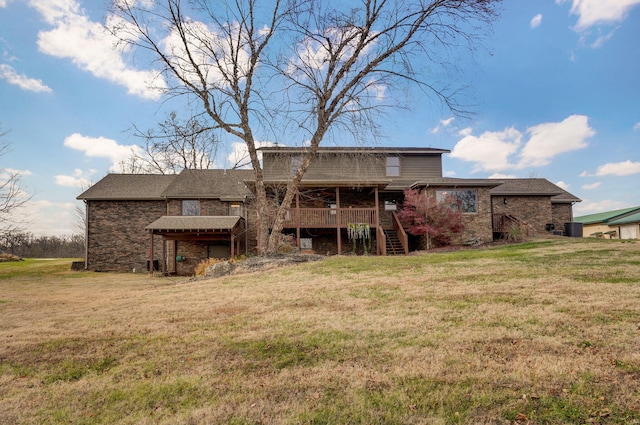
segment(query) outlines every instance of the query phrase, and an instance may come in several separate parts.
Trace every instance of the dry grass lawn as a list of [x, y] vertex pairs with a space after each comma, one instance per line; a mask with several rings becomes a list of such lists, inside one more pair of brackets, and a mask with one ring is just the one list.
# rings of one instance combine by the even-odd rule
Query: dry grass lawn
[[68, 271], [70, 261], [34, 261], [0, 264], [0, 424], [508, 424], [640, 424], [640, 242], [556, 238], [491, 248], [401, 257], [335, 257], [316, 263], [226, 278], [193, 281], [136, 274], [110, 274]]

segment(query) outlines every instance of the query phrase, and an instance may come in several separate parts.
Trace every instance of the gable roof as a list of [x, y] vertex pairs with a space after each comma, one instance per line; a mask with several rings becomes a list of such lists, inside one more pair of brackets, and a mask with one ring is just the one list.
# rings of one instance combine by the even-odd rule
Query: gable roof
[[623, 216], [625, 217], [615, 219], [609, 222], [608, 221], [609, 227], [610, 226], [635, 223], [640, 223], [640, 211], [637, 212], [629, 215]]
[[241, 219], [239, 216], [163, 216], [145, 227], [146, 230], [173, 232], [218, 231], [225, 231], [232, 230]]
[[[434, 148], [406, 147], [328, 147], [320, 146], [317, 151], [319, 154], [326, 153], [367, 153], [390, 154], [437, 154], [450, 153], [451, 151], [447, 149]], [[268, 146], [257, 149], [263, 152], [270, 153], [296, 153], [300, 154], [308, 151], [309, 147]]]
[[162, 194], [167, 198], [177, 198], [220, 199], [224, 201], [243, 201], [252, 194], [243, 181], [253, 178], [254, 174], [253, 170], [234, 170], [208, 169], [206, 170], [183, 170], [165, 190]]
[[80, 200], [160, 200], [164, 199], [163, 194], [164, 190], [171, 184], [176, 177], [175, 175], [145, 174], [109, 174], [77, 197]]
[[622, 209], [598, 213], [576, 217], [574, 219], [575, 222], [579, 222], [584, 224], [605, 223], [610, 223], [626, 217], [636, 213], [640, 213], [640, 206], [636, 207], [633, 207]]
[[502, 181], [490, 179], [477, 179], [455, 178], [440, 177], [442, 178], [431, 178], [417, 181], [410, 185], [411, 188], [418, 187], [495, 187], [503, 183]]
[[564, 203], [581, 202], [581, 199], [556, 185], [544, 178], [516, 178], [514, 179], [500, 179], [502, 184], [494, 188], [490, 192], [492, 196], [551, 196], [551, 203]]

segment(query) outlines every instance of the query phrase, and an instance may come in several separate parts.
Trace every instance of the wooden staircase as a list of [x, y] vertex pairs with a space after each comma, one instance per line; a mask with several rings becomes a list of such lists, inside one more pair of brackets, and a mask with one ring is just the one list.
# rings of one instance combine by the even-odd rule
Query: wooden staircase
[[392, 229], [386, 229], [384, 230], [386, 237], [386, 251], [387, 255], [404, 255], [405, 253], [401, 242], [399, 238], [396, 230]]

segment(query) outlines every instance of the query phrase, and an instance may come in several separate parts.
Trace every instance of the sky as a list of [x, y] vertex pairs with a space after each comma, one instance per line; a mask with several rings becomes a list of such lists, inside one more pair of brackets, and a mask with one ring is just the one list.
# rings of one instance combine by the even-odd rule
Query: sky
[[[426, 99], [414, 99], [409, 109], [389, 114], [385, 124], [385, 136], [380, 146], [443, 148], [452, 152], [443, 156], [444, 176], [464, 178], [546, 178], [583, 200], [573, 207], [576, 216], [640, 205], [640, 0], [505, 0], [502, 12], [472, 58], [464, 62], [464, 80], [450, 83], [464, 85], [472, 114], [464, 119]], [[153, 128], [171, 108], [181, 107], [177, 100], [165, 100], [147, 84], [156, 74], [113, 48], [113, 42], [101, 29], [109, 14], [104, 0], [0, 0], [0, 133], [7, 132], [1, 141], [11, 143], [11, 150], [0, 157], [0, 179], [9, 172], [21, 172], [21, 188], [33, 197], [20, 214], [28, 219], [28, 230], [38, 236], [59, 236], [79, 233], [76, 196], [108, 173], [121, 171], [120, 163], [145, 143], [132, 135], [131, 127]], [[215, 160], [219, 167], [228, 166], [227, 157], [233, 157], [238, 146], [230, 139]]]

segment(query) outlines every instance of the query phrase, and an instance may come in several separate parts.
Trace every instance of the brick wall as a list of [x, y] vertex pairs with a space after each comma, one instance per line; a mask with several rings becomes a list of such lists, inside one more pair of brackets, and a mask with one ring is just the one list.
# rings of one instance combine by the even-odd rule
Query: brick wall
[[556, 230], [564, 230], [564, 223], [573, 221], [572, 204], [570, 203], [565, 203], [561, 204], [552, 204], [552, 222], [554, 225]]
[[[461, 233], [453, 236], [452, 245], [461, 244], [466, 240], [476, 239], [482, 242], [491, 242], [493, 239], [490, 188], [482, 187], [474, 188], [456, 187], [455, 190], [476, 190], [477, 196], [477, 213], [463, 213], [461, 218], [462, 220], [463, 229]], [[435, 200], [435, 191], [448, 188], [438, 188], [431, 187], [426, 189], [426, 195]]]
[[[494, 214], [508, 214], [516, 218], [529, 224], [532, 230], [536, 233], [546, 232], [545, 226], [549, 223], [553, 223], [552, 206], [549, 196], [495, 196], [493, 199], [493, 210]], [[564, 221], [560, 228], [564, 227]], [[503, 203], [506, 198], [507, 204]]]
[[[88, 209], [88, 233], [87, 266], [89, 270], [131, 272], [134, 268], [138, 271], [146, 271], [146, 264], [148, 257], [150, 245], [149, 233], [144, 229], [147, 225], [164, 215], [166, 208], [165, 201], [89, 201], [87, 205]], [[162, 252], [162, 238], [157, 235], [154, 239], [154, 251], [155, 259], [160, 259]]]

